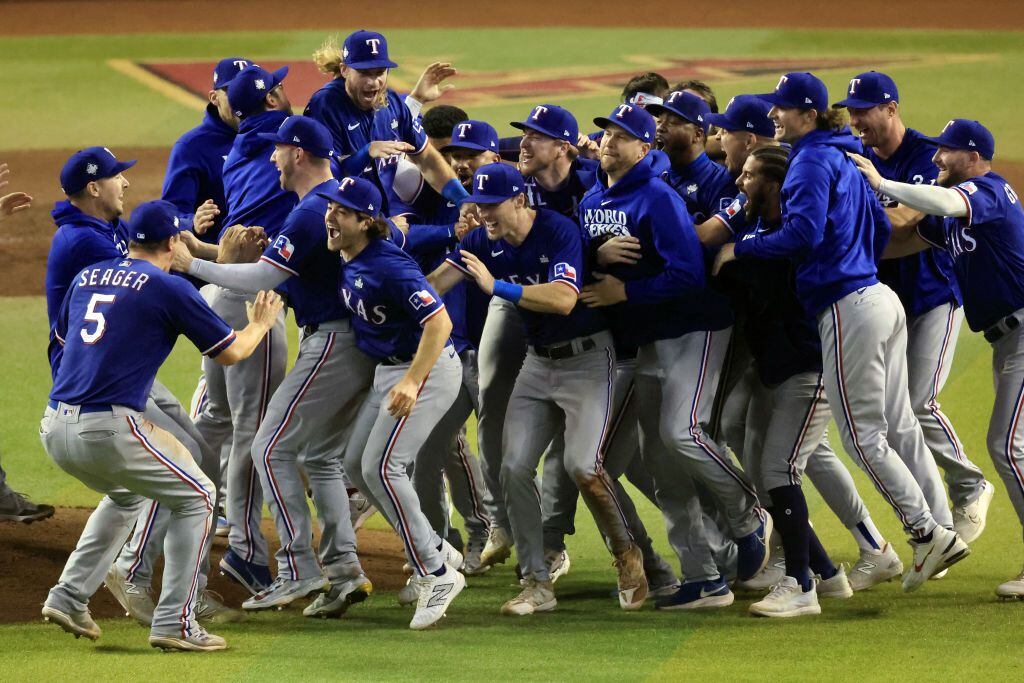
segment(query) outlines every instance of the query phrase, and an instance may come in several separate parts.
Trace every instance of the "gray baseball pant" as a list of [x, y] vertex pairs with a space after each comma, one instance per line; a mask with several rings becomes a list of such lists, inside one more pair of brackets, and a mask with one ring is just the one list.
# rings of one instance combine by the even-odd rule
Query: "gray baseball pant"
[[[1018, 327], [993, 344], [993, 373], [995, 388], [995, 400], [987, 437], [987, 445], [995, 467], [1003, 481], [1012, 504], [1020, 521], [1024, 526], [1024, 433], [1024, 363], [1024, 327]], [[1024, 319], [1024, 308], [1013, 314], [1019, 319]]]
[[[345, 437], [372, 381], [375, 363], [357, 348], [348, 319], [322, 323], [314, 333], [302, 335], [295, 364], [274, 393], [252, 444], [251, 457], [274, 519], [281, 545], [276, 554], [278, 575], [294, 580], [306, 579], [326, 573], [330, 580], [351, 576], [358, 563], [355, 534], [352, 528], [342, 462]], [[299, 467], [300, 456], [322, 527], [319, 562], [312, 545], [312, 521], [307, 501], [306, 486]]]
[[429, 435], [454, 402], [462, 386], [461, 362], [453, 347], [448, 345], [443, 351], [420, 388], [420, 392], [411, 414], [398, 420], [388, 413], [388, 393], [409, 369], [410, 364], [377, 365], [370, 393], [360, 410], [345, 454], [345, 470], [353, 482], [385, 517], [402, 539], [409, 563], [417, 574], [424, 576], [440, 569], [444, 561], [439, 551], [441, 538], [424, 515], [417, 495], [408, 474]]
[[[227, 472], [225, 513], [230, 524], [229, 546], [246, 561], [265, 566], [269, 563], [267, 542], [260, 529], [263, 501], [263, 493], [251, 454], [254, 439], [272, 396], [284, 378], [287, 361], [287, 345], [283, 312], [279, 320], [250, 357], [226, 368], [207, 358], [203, 359], [202, 367], [206, 383], [206, 402], [196, 421], [196, 426], [214, 453], [221, 453], [223, 447], [230, 447]], [[216, 287], [209, 296], [209, 302], [214, 311], [234, 329], [242, 329], [247, 325], [246, 302], [253, 300], [254, 296]]]
[[210, 533], [216, 492], [213, 482], [204, 474], [184, 447], [170, 434], [147, 421], [140, 412], [119, 405], [108, 411], [81, 414], [79, 408], [61, 403], [41, 423], [40, 433], [44, 448], [58, 466], [94, 490], [106, 494], [91, 516], [57, 583], [46, 598], [46, 605], [69, 613], [86, 610], [90, 598], [101, 585], [109, 567], [148, 497], [171, 511], [164, 542], [165, 567], [162, 591], [153, 616], [151, 634], [187, 637], [200, 628], [194, 617], [203, 551]]
[[[633, 545], [633, 541], [610, 478], [603, 466], [603, 447], [613, 412], [615, 360], [611, 333], [605, 331], [571, 340], [575, 355], [558, 360], [541, 357], [531, 347], [516, 381], [506, 414], [501, 472], [501, 482], [522, 576], [540, 581], [550, 580], [544, 550], [540, 502], [535, 485], [536, 471], [545, 449], [560, 429], [564, 430], [564, 464], [614, 554], [622, 553]], [[587, 342], [597, 343], [591, 350], [582, 350]]]
[[911, 407], [907, 385], [906, 321], [903, 306], [890, 288], [879, 283], [852, 292], [818, 314], [818, 323], [822, 346], [825, 390], [847, 452], [854, 457], [895, 512], [907, 531], [918, 537], [930, 533], [937, 523], [951, 529], [952, 516], [935, 462], [927, 448], [922, 431]]

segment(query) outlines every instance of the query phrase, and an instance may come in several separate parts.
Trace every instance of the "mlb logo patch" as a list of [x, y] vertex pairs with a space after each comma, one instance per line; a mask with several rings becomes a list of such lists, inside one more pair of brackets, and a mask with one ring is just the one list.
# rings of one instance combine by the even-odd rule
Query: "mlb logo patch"
[[294, 247], [286, 235], [279, 235], [276, 239], [273, 245], [280, 257], [286, 261], [288, 261], [294, 252]]
[[575, 269], [567, 263], [561, 262], [555, 265], [554, 269], [554, 273], [556, 277], [569, 279], [575, 281], [577, 276]]
[[413, 293], [408, 300], [415, 310], [434, 304], [436, 300], [432, 294], [428, 290], [424, 289]]

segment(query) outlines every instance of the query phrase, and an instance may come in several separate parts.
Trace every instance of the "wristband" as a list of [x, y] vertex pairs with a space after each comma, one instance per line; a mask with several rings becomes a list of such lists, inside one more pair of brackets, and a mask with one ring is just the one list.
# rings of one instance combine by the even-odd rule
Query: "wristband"
[[452, 178], [442, 187], [441, 194], [444, 198], [458, 206], [464, 200], [470, 195], [458, 179]]
[[520, 301], [523, 293], [523, 286], [511, 283], [501, 280], [495, 280], [494, 285], [493, 294], [498, 297], [509, 301], [516, 304]]
[[410, 94], [405, 97], [405, 103], [411, 114], [414, 119], [420, 115], [423, 105], [424, 104], [420, 102]]

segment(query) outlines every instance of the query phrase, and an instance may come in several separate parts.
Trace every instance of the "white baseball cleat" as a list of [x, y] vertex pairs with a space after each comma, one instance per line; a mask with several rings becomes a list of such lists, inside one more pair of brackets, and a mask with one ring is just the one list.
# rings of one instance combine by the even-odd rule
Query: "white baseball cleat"
[[640, 610], [647, 597], [649, 588], [643, 566], [643, 556], [641, 550], [634, 544], [621, 553], [616, 555], [613, 564], [617, 572], [617, 583], [619, 603], [621, 608], [628, 611]]
[[795, 578], [787, 575], [777, 584], [773, 587], [767, 596], [760, 601], [752, 604], [749, 609], [750, 613], [758, 616], [784, 618], [821, 614], [821, 611], [816, 590], [803, 591], [801, 587]]
[[828, 579], [817, 579], [815, 589], [819, 598], [835, 598], [844, 599], [851, 598], [854, 593], [847, 576], [844, 564], [839, 564], [835, 575]]
[[418, 590], [419, 594], [416, 611], [410, 623], [410, 630], [423, 630], [434, 624], [444, 616], [451, 603], [466, 586], [465, 578], [461, 573], [446, 565], [444, 572], [440, 577], [432, 574], [422, 577], [413, 577], [412, 581], [418, 584]]
[[420, 585], [414, 581], [415, 577], [411, 575], [407, 580], [406, 585], [399, 590], [397, 598], [400, 606], [409, 606], [418, 603]]
[[868, 589], [877, 584], [889, 581], [902, 575], [904, 566], [891, 544], [887, 542], [881, 551], [861, 550], [859, 559], [854, 565], [848, 575], [850, 586], [855, 592]]
[[785, 558], [781, 544], [772, 547], [768, 563], [758, 574], [746, 581], [735, 581], [733, 588], [746, 591], [757, 592], [769, 590], [785, 577]]
[[318, 595], [314, 601], [303, 610], [303, 615], [307, 617], [340, 618], [353, 604], [357, 604], [367, 599], [373, 590], [372, 582], [361, 572], [358, 576], [341, 581], [334, 581], [329, 589]]
[[440, 552], [446, 565], [460, 572], [464, 564], [464, 557], [462, 553], [453, 546], [446, 540], [442, 539]]
[[194, 652], [201, 652], [218, 651], [227, 649], [227, 644], [224, 638], [207, 632], [199, 627], [196, 632], [185, 637], [160, 635], [150, 635], [149, 640], [150, 646], [167, 651], [176, 650]]
[[112, 565], [104, 580], [104, 584], [108, 590], [119, 604], [125, 611], [125, 615], [134, 618], [141, 626], [151, 626], [155, 607], [149, 588], [142, 586], [138, 586], [126, 580], [115, 565]]
[[513, 546], [513, 540], [508, 531], [500, 527], [492, 526], [485, 546], [481, 553], [481, 564], [488, 566], [504, 563], [511, 555], [511, 551]]
[[354, 532], [358, 532], [368, 519], [378, 511], [362, 493], [355, 491], [349, 496], [350, 516], [352, 526]]
[[569, 572], [571, 565], [570, 559], [567, 550], [549, 550], [545, 552], [545, 562], [547, 565], [551, 583], [554, 584], [560, 578]]
[[931, 541], [923, 542], [911, 538], [908, 542], [914, 550], [912, 565], [905, 574], [903, 580], [903, 591], [910, 592], [916, 590], [935, 573], [960, 561], [970, 554], [970, 548], [956, 533], [941, 526], [936, 526], [932, 533]]
[[467, 541], [463, 569], [463, 573], [468, 576], [474, 576], [481, 575], [487, 572], [491, 567], [482, 563], [482, 552], [486, 544], [486, 539], [475, 539], [471, 538]]
[[520, 583], [524, 589], [515, 597], [503, 604], [501, 608], [501, 613], [510, 616], [521, 616], [554, 610], [557, 604], [552, 581], [542, 582], [531, 579], [522, 579]]
[[981, 494], [977, 499], [963, 506], [957, 506], [952, 509], [954, 529], [963, 541], [969, 544], [974, 542], [984, 531], [986, 524], [988, 510], [994, 495], [995, 490], [993, 484], [985, 480]]
[[308, 579], [292, 580], [280, 576], [265, 590], [242, 603], [242, 609], [247, 610], [258, 610], [274, 608], [282, 608], [294, 601], [320, 591], [325, 587], [326, 580], [322, 575]]
[[244, 612], [226, 606], [223, 602], [223, 597], [214, 591], [206, 589], [197, 597], [195, 608], [195, 616], [197, 620], [213, 623], [234, 623], [243, 621], [248, 618]]
[[92, 620], [90, 612], [86, 610], [81, 612], [64, 612], [55, 608], [44, 605], [41, 611], [44, 621], [55, 623], [65, 631], [74, 635], [76, 639], [83, 636], [95, 641], [101, 636], [101, 628]]
[[1013, 599], [1024, 600], [1024, 569], [1018, 576], [999, 585], [996, 589], [997, 596], [1002, 600], [1008, 600]]

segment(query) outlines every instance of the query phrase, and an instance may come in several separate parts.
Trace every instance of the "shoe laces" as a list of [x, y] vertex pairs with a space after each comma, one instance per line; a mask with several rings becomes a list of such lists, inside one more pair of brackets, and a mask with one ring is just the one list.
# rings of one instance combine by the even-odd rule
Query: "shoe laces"
[[270, 594], [281, 588], [286, 584], [287, 580], [285, 577], [279, 576], [265, 589], [256, 596], [256, 600], [264, 598]]
[[[774, 597], [782, 597], [786, 594], [794, 592], [794, 586], [781, 581], [771, 587], [767, 596], [769, 598]], [[795, 588], [799, 588], [798, 584]]]

